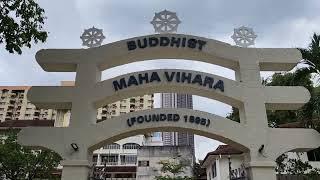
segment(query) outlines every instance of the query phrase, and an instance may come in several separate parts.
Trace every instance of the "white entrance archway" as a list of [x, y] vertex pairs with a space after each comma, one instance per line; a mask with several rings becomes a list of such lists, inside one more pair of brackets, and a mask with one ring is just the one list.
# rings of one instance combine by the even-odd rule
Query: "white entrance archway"
[[[260, 71], [267, 70], [291, 70], [301, 58], [300, 52], [296, 49], [239, 48], [222, 42], [204, 38], [179, 34], [161, 34], [138, 37], [113, 43], [90, 49], [58, 49], [40, 50], [35, 57], [44, 70], [56, 72], [76, 72], [76, 83], [74, 87], [32, 87], [28, 95], [30, 101], [40, 107], [62, 109], [72, 108], [70, 126], [65, 128], [27, 128], [22, 130], [19, 135], [19, 142], [24, 145], [46, 147], [59, 153], [64, 158], [62, 179], [86, 179], [93, 149], [101, 145], [132, 135], [163, 129], [176, 131], [185, 130], [224, 142], [246, 152], [246, 163], [251, 179], [258, 180], [275, 180], [275, 174], [274, 170], [276, 157], [285, 152], [292, 150], [299, 150], [312, 149], [320, 146], [320, 135], [315, 130], [307, 129], [273, 129], [268, 127], [267, 122], [266, 109], [297, 109], [309, 100], [310, 96], [309, 92], [303, 87], [264, 87], [260, 81]], [[156, 109], [131, 113], [96, 124], [96, 109], [101, 106], [124, 98], [156, 92], [173, 92], [194, 94], [218, 100], [239, 108], [240, 114], [240, 123], [230, 121], [218, 116], [198, 111], [182, 109]], [[132, 73], [124, 75], [105, 81], [101, 81], [101, 71], [117, 66], [133, 62], [160, 58], [173, 59], [188, 59], [215, 64], [232, 69], [236, 72], [236, 81], [210, 74], [192, 71], [167, 69]], [[78, 151], [72, 151], [70, 144], [75, 143], [79, 146]], [[260, 146], [264, 144], [264, 154], [259, 153]]]

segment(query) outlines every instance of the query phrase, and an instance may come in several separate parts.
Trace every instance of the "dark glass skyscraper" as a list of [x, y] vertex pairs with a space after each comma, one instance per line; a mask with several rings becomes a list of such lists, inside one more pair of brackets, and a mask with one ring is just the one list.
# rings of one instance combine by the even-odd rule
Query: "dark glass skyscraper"
[[[193, 109], [192, 96], [192, 95], [185, 94], [167, 93], [162, 93], [161, 96], [161, 107], [164, 108], [184, 108]], [[187, 132], [163, 132], [162, 135], [163, 145], [177, 145], [182, 146], [186, 145], [191, 146], [193, 153], [194, 151], [194, 134]]]

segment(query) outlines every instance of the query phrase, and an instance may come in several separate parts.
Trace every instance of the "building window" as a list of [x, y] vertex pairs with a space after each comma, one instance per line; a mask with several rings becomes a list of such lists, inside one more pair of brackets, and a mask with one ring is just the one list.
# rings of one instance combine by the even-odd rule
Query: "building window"
[[320, 161], [320, 148], [316, 149], [315, 149], [307, 152], [308, 160], [309, 161]]
[[133, 143], [127, 143], [123, 145], [123, 149], [138, 149], [140, 147], [139, 144]]
[[136, 102], [134, 98], [131, 98], [130, 101], [130, 103], [135, 103]]
[[93, 155], [92, 161], [95, 165], [97, 163], [98, 157], [97, 155]]
[[135, 155], [120, 155], [121, 165], [132, 164], [136, 164], [137, 162], [137, 156]]
[[111, 144], [109, 144], [103, 147], [105, 149], [120, 149], [120, 145], [115, 143]]
[[162, 137], [162, 136], [161, 132], [154, 132], [153, 134], [152, 132], [152, 137], [159, 138], [157, 137]]
[[102, 164], [113, 165], [117, 165], [118, 163], [118, 154], [109, 154], [107, 155], [101, 155]]
[[217, 175], [216, 163], [214, 162], [212, 166], [212, 178], [215, 178]]
[[149, 167], [149, 161], [138, 161], [138, 166], [141, 167]]

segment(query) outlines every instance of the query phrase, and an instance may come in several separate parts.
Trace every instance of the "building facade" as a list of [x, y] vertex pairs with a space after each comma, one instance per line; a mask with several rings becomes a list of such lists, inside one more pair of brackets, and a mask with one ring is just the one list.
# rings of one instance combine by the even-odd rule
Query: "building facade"
[[[164, 108], [182, 108], [193, 109], [193, 106], [192, 95], [186, 94], [166, 93], [162, 93], [161, 96], [161, 107]], [[164, 146], [168, 145], [169, 146], [173, 145], [186, 146], [191, 146], [192, 148], [193, 153], [194, 151], [194, 134], [187, 132], [162, 132], [162, 137]]]

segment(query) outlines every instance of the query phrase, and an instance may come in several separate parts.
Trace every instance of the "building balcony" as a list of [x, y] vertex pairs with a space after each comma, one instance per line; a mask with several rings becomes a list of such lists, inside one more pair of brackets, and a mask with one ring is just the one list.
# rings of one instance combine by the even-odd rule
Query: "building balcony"
[[5, 121], [10, 120], [12, 120], [12, 117], [7, 116], [5, 119]]
[[11, 100], [10, 99], [9, 104], [13, 105], [17, 102], [15, 100]]

